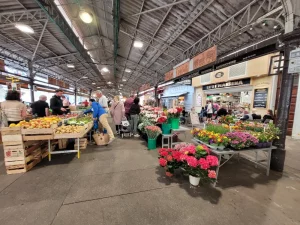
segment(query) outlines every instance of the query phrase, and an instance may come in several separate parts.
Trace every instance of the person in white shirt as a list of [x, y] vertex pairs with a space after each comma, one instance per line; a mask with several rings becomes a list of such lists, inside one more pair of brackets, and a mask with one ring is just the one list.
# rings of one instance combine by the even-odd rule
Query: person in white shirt
[[103, 95], [101, 91], [97, 91], [97, 95], [96, 93], [98, 100], [99, 98], [99, 103], [102, 107], [103, 109], [104, 107], [105, 111], [108, 111], [108, 101], [107, 97]]
[[212, 120], [213, 110], [213, 106], [211, 101], [208, 101], [207, 110], [207, 117], [209, 121]]

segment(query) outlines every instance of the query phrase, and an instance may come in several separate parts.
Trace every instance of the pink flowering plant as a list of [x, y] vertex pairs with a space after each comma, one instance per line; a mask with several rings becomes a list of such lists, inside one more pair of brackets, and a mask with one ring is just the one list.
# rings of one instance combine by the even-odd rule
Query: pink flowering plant
[[225, 135], [230, 139], [230, 141], [229, 143], [232, 148], [237, 150], [247, 148], [252, 146], [256, 146], [259, 142], [259, 140], [255, 137], [249, 133], [247, 132], [235, 131], [237, 132], [230, 132]]
[[215, 182], [216, 176], [215, 167], [219, 164], [217, 156], [210, 155], [210, 150], [207, 146], [203, 145], [196, 146], [186, 143], [175, 146], [176, 149], [159, 149], [159, 164], [166, 169], [166, 176], [172, 176], [175, 170], [181, 167], [191, 175], [197, 177], [201, 177], [202, 181]]
[[162, 133], [161, 129], [157, 126], [146, 126], [145, 129], [146, 133], [148, 137], [148, 139], [155, 139]]
[[179, 118], [181, 113], [183, 109], [179, 107], [175, 108], [172, 108], [167, 110], [168, 118]]

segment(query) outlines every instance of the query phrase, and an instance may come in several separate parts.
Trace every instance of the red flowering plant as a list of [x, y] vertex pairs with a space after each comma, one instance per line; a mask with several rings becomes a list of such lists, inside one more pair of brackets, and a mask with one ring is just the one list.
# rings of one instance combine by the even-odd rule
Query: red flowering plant
[[184, 148], [179, 151], [183, 154], [180, 157], [183, 163], [182, 166], [189, 174], [190, 175], [196, 177], [200, 177], [202, 181], [207, 182], [214, 182], [216, 178], [216, 176], [215, 167], [218, 166], [219, 162], [217, 157], [212, 155], [210, 155], [210, 151], [208, 147], [205, 145], [200, 145], [194, 148], [190, 147]]
[[157, 123], [162, 124], [167, 123], [167, 117], [166, 116], [162, 116], [158, 118], [157, 119]]
[[182, 162], [180, 158], [181, 154], [178, 150], [162, 148], [162, 149], [159, 150], [159, 162], [160, 166], [165, 168], [166, 170], [166, 176], [170, 176], [169, 177], [173, 176], [174, 173], [176, 169], [178, 169], [182, 164]]

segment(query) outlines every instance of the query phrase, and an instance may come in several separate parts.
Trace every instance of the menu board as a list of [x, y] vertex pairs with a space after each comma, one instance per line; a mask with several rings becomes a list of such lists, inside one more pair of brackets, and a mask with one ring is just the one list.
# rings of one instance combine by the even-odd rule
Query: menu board
[[267, 108], [268, 91], [268, 88], [264, 88], [260, 89], [255, 89], [254, 92], [254, 99], [253, 108]]
[[200, 125], [200, 121], [199, 118], [198, 113], [194, 112], [190, 112], [190, 117], [192, 125]]

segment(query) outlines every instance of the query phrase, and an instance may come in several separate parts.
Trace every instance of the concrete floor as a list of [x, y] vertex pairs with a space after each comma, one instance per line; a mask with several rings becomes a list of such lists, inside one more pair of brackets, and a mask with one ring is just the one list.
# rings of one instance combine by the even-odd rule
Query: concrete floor
[[299, 146], [300, 142], [289, 141], [290, 151], [287, 155], [287, 169], [283, 174], [272, 172], [268, 178], [263, 169], [254, 167], [254, 165], [245, 160], [238, 162], [233, 160], [221, 168], [219, 183], [216, 189], [208, 185], [196, 188], [189, 185], [188, 179], [179, 172], [172, 179], [164, 177], [164, 172], [158, 165], [156, 151], [148, 151], [145, 144], [141, 139], [118, 139], [111, 146], [105, 147], [90, 146], [82, 154], [82, 158], [78, 159], [73, 155], [55, 155], [51, 163], [45, 160], [29, 172], [18, 175], [6, 175], [3, 160], [3, 150], [0, 151], [0, 225], [7, 225], [103, 225], [167, 225], [176, 224], [185, 225], [189, 224], [236, 225], [289, 225], [300, 224], [300, 176], [299, 163], [300, 155], [295, 146]]

